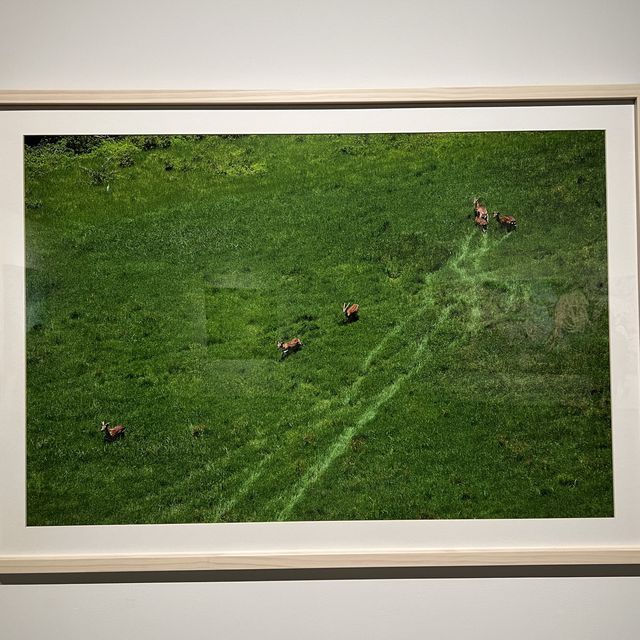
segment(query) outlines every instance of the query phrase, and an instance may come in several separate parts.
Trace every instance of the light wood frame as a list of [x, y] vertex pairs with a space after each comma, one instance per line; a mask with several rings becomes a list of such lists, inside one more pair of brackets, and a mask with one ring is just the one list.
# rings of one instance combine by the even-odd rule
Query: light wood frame
[[[624, 103], [634, 105], [636, 165], [636, 211], [640, 213], [640, 85], [589, 85], [585, 86], [526, 86], [520, 87], [346, 90], [298, 91], [39, 91], [0, 91], [0, 112], [5, 110], [161, 108], [324, 108], [347, 107], [446, 106]], [[640, 564], [640, 546], [624, 547], [582, 547], [479, 549], [427, 549], [355, 552], [351, 551], [282, 553], [212, 554], [185, 553], [153, 554], [65, 555], [48, 556], [40, 555], [0, 556], [0, 573], [58, 573], [83, 572], [262, 569], [451, 566]]]

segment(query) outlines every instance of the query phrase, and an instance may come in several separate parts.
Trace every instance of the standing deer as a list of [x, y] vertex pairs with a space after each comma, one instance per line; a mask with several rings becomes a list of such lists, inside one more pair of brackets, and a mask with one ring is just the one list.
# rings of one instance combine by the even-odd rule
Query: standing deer
[[503, 215], [496, 211], [493, 214], [493, 216], [501, 226], [509, 231], [512, 231], [516, 229], [517, 224], [516, 220], [513, 216]]
[[343, 303], [343, 312], [345, 316], [345, 322], [352, 322], [357, 320], [359, 316], [359, 304]]
[[476, 225], [480, 228], [483, 233], [485, 233], [488, 227], [488, 212], [486, 206], [480, 204], [480, 200], [476, 197], [473, 202], [474, 206], [474, 220]]

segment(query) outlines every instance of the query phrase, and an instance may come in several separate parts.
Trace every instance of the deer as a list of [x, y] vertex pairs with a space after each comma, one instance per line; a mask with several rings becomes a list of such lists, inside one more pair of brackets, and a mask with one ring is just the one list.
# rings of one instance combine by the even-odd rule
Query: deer
[[359, 304], [343, 303], [343, 311], [345, 318], [345, 322], [352, 322], [357, 320], [359, 316]]
[[484, 215], [480, 214], [476, 214], [475, 218], [474, 219], [475, 223], [480, 229], [483, 233], [486, 233], [488, 226], [488, 218]]
[[277, 348], [282, 352], [281, 360], [287, 357], [291, 353], [296, 352], [304, 346], [299, 338], [294, 338], [289, 341], [281, 341], [277, 342]]
[[473, 205], [474, 203], [474, 220], [476, 225], [480, 228], [483, 233], [485, 233], [488, 227], [488, 212], [485, 205], [480, 204], [479, 198], [474, 198]]
[[101, 421], [101, 431], [104, 435], [104, 442], [112, 442], [121, 438], [124, 438], [125, 434], [125, 427], [121, 424], [111, 428], [109, 422]]
[[493, 214], [493, 216], [501, 226], [509, 231], [512, 231], [516, 229], [517, 224], [516, 220], [513, 216], [503, 215], [496, 211]]

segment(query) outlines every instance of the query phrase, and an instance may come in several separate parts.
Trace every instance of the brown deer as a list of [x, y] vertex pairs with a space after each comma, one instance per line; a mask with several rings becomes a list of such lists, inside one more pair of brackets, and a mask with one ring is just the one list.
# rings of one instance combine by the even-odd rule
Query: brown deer
[[112, 442], [121, 438], [124, 438], [125, 434], [125, 427], [122, 425], [118, 425], [114, 427], [110, 427], [110, 423], [103, 421], [101, 423], [101, 431], [104, 435], [104, 442]]
[[302, 348], [304, 346], [299, 338], [293, 338], [292, 340], [284, 342], [282, 341], [277, 342], [277, 348], [282, 352], [281, 359], [286, 358], [290, 353], [295, 352]]
[[476, 225], [480, 228], [483, 233], [485, 233], [488, 227], [488, 212], [485, 206], [481, 204], [479, 199], [475, 198], [473, 202], [474, 206], [474, 221]]
[[503, 215], [496, 211], [493, 214], [493, 216], [501, 226], [509, 231], [515, 230], [517, 226], [517, 221], [513, 216]]
[[358, 320], [359, 316], [359, 304], [343, 303], [343, 312], [345, 316], [345, 322], [352, 322]]

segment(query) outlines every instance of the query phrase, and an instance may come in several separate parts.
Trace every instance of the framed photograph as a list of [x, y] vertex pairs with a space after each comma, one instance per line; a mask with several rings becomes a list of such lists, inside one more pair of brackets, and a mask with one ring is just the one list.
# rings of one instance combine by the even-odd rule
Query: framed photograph
[[638, 256], [640, 86], [599, 86], [351, 92], [0, 92], [0, 511], [0, 573], [254, 568], [637, 563], [640, 559], [640, 416]]

